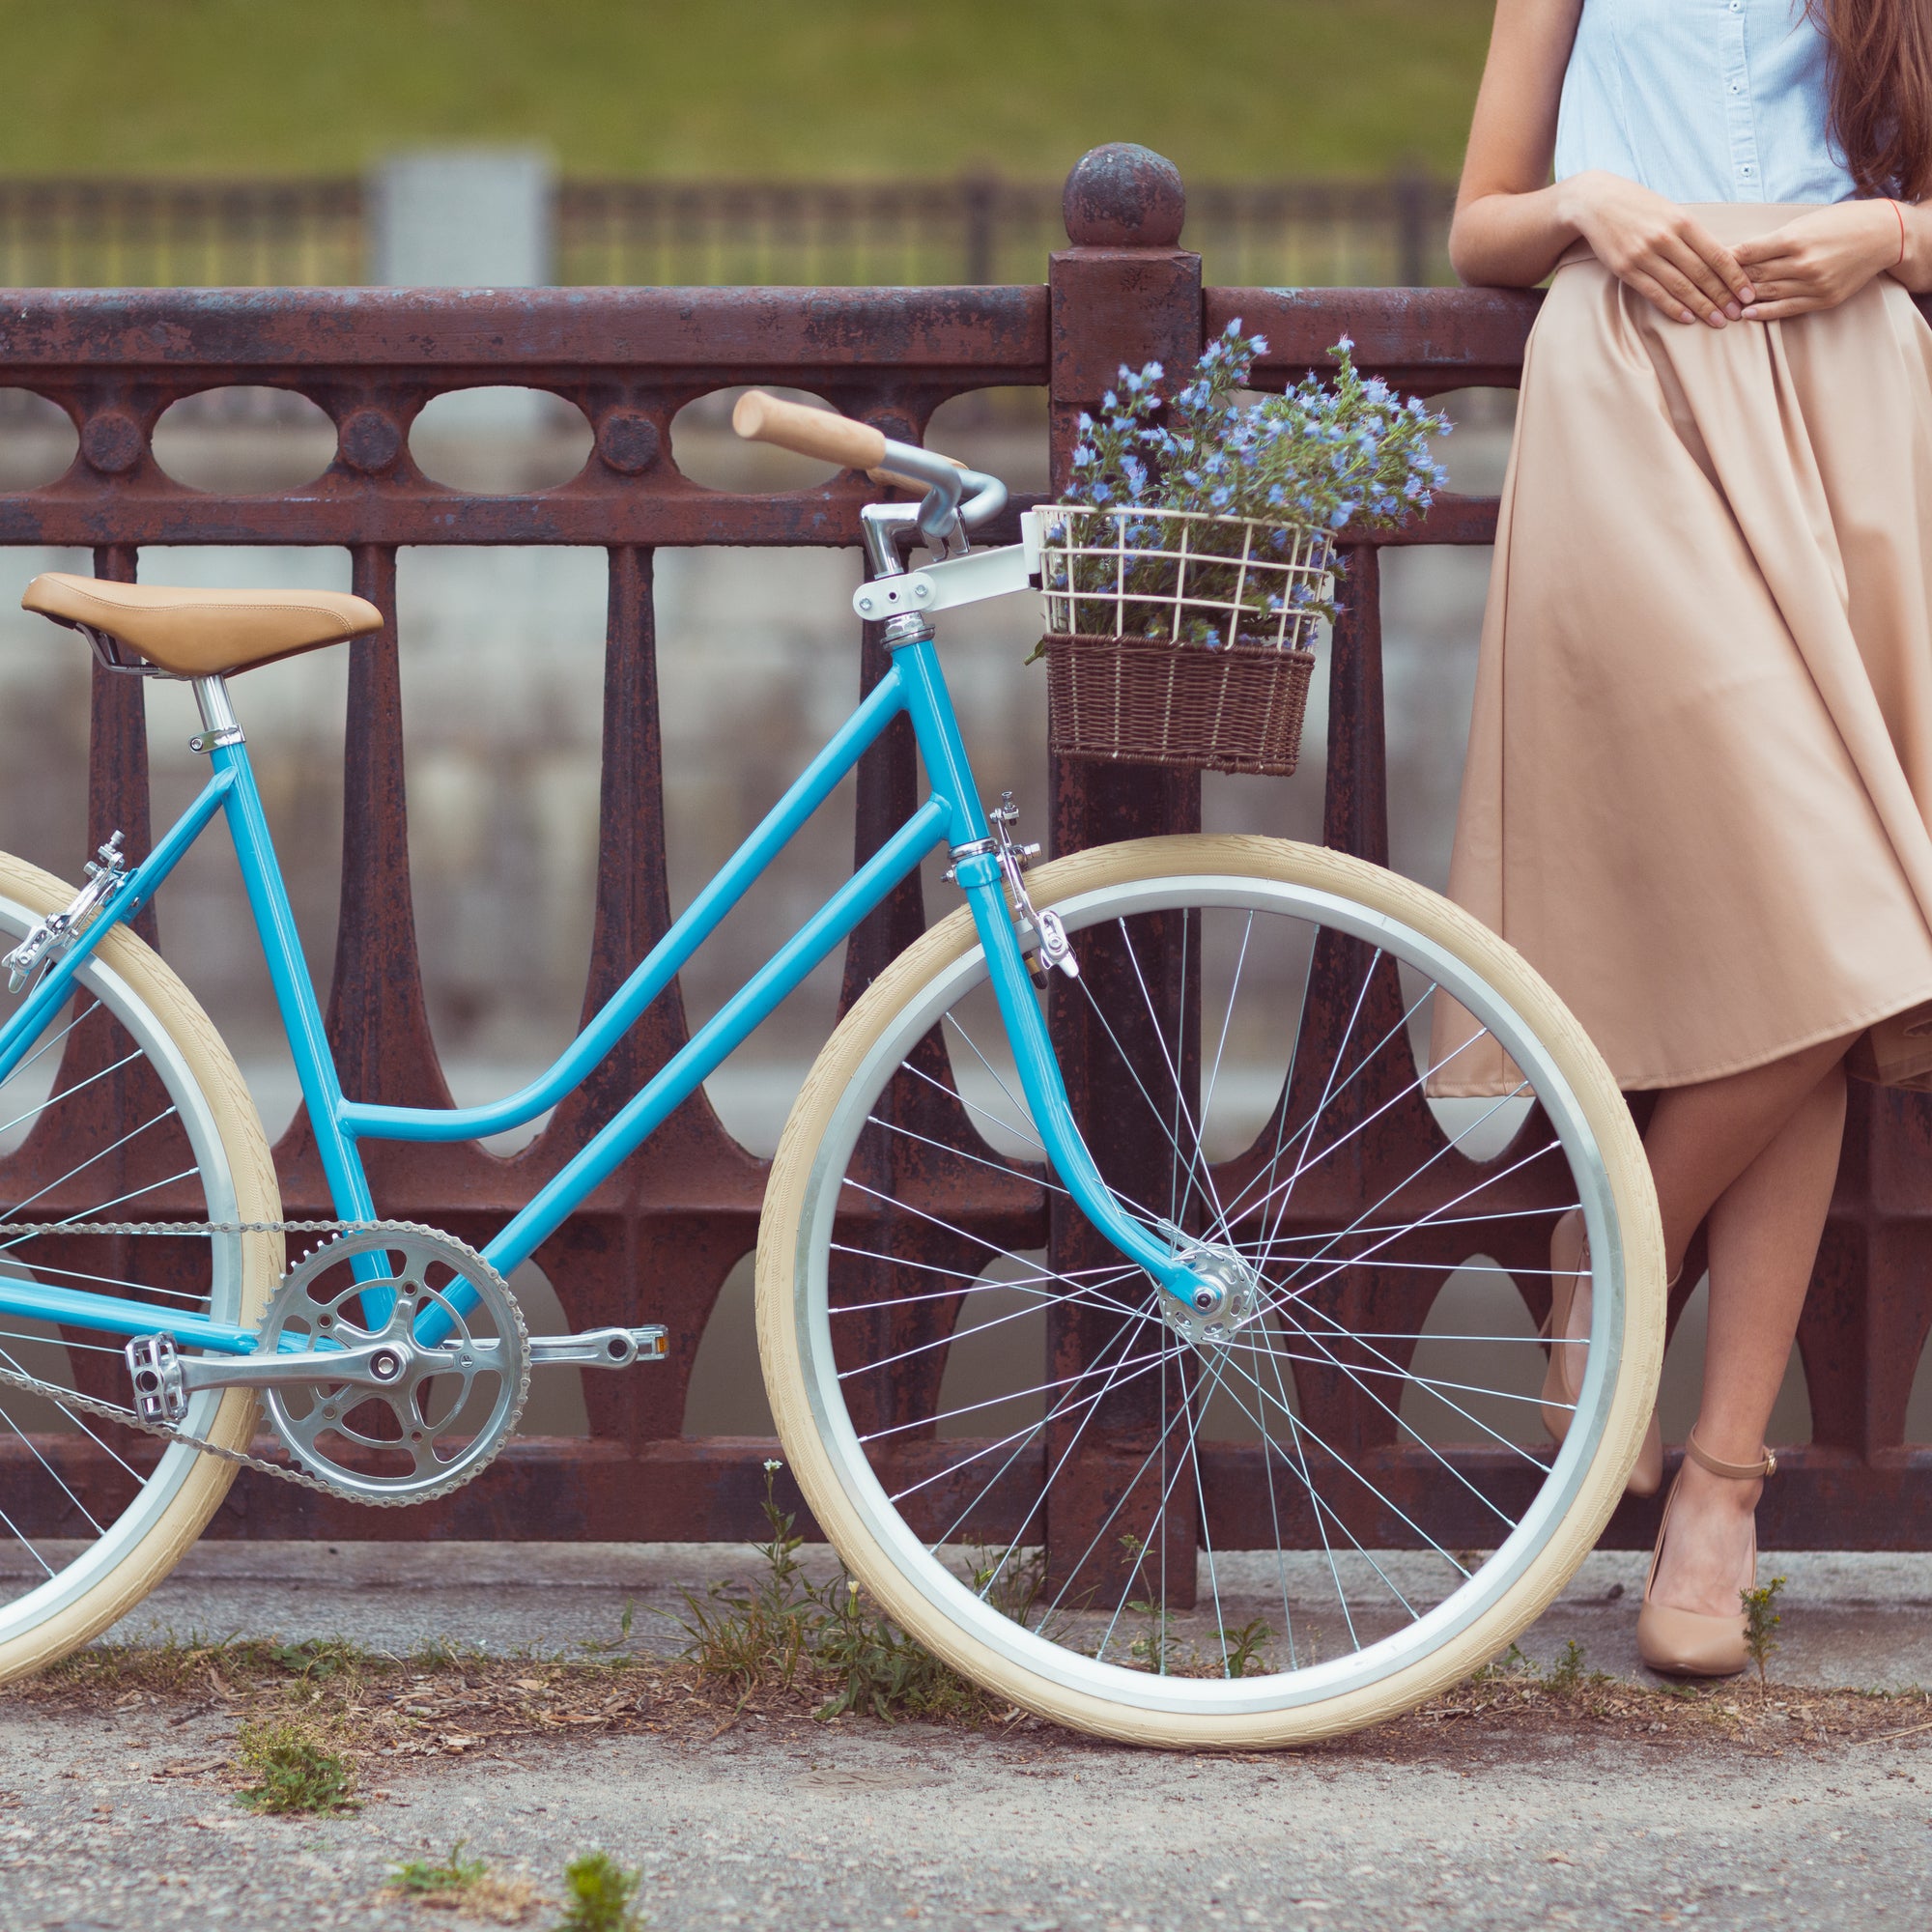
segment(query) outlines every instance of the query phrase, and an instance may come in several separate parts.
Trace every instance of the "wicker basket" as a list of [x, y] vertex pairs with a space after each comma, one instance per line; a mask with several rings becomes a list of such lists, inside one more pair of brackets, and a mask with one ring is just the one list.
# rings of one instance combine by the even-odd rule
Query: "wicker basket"
[[1190, 512], [1056, 506], [1043, 512], [1042, 584], [1046, 611], [1051, 749], [1059, 755], [1276, 776], [1293, 773], [1315, 656], [1304, 644], [1314, 628], [1333, 557], [1326, 533]]
[[1127, 639], [1048, 634], [1043, 642], [1048, 667], [1050, 748], [1059, 755], [1284, 777], [1294, 772], [1315, 654], [1309, 650], [1241, 645], [1216, 651]]

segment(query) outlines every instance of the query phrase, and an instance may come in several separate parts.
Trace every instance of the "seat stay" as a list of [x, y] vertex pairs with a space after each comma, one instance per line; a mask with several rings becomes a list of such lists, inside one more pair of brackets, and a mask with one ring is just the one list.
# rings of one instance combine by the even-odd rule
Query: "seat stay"
[[127, 875], [127, 882], [102, 907], [98, 917], [69, 946], [0, 1031], [0, 1081], [10, 1075], [23, 1051], [36, 1039], [71, 991], [71, 980], [111, 930], [137, 918], [216, 813], [226, 806], [234, 781], [229, 773], [216, 770], [194, 800], [142, 862]]

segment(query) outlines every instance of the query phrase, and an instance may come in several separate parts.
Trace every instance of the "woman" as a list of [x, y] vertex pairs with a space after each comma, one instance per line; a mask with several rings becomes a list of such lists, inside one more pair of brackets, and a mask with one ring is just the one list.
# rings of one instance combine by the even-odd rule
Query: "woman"
[[[1637, 1633], [1646, 1662], [1679, 1674], [1732, 1675], [1746, 1664], [1740, 1593], [1755, 1581], [1754, 1506], [1773, 1463], [1763, 1442], [1821, 1237], [1842, 1141], [1847, 1049], [1932, 998], [1932, 336], [1907, 295], [1932, 286], [1931, 0], [1500, 0], [1450, 245], [1466, 282], [1528, 288], [1558, 270], [1530, 344], [1499, 535], [1450, 891], [1522, 949], [1573, 1007], [1627, 1090], [1660, 1090], [1646, 1137], [1673, 1274], [1700, 1225], [1708, 1231], [1711, 1315], [1702, 1406], [1660, 1536]], [[1580, 1378], [1589, 1319], [1588, 1259], [1575, 1216], [1557, 1225], [1548, 1414], [1558, 1427]]]

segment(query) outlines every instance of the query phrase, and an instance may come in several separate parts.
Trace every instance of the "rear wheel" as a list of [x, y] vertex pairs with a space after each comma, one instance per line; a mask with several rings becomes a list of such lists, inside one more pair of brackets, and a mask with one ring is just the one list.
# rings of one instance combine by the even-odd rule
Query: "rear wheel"
[[[1036, 902], [1061, 912], [1083, 970], [1041, 997], [1084, 1132], [1121, 1206], [1233, 1285], [1233, 1318], [1206, 1329], [1098, 1236], [1046, 1169], [966, 912], [954, 913], [897, 959], [854, 1008], [812, 1070], [781, 1141], [761, 1227], [757, 1297], [760, 1346], [780, 1431], [806, 1499], [847, 1564], [896, 1619], [960, 1670], [1028, 1710], [1099, 1733], [1161, 1744], [1278, 1745], [1357, 1726], [1411, 1706], [1496, 1654], [1555, 1596], [1619, 1498], [1655, 1395], [1663, 1319], [1661, 1232], [1641, 1149], [1613, 1080], [1571, 1015], [1514, 951], [1441, 897], [1332, 852], [1253, 838], [1183, 838], [1094, 849], [1030, 874]], [[1590, 1371], [1560, 1452], [1539, 1418], [1550, 1227], [1572, 1207], [1584, 1212], [1597, 1267]]]
[[[77, 974], [71, 997], [0, 1082], [0, 1220], [24, 1222], [228, 1223], [280, 1218], [278, 1187], [261, 1121], [230, 1053], [179, 978], [135, 935], [115, 928]], [[67, 1654], [122, 1615], [168, 1574], [227, 1493], [236, 1465], [127, 1429], [63, 1400], [0, 1387], [0, 1680], [33, 1670]], [[279, 1235], [97, 1236], [61, 1234], [0, 1238], [0, 1274], [246, 1324], [257, 1321], [284, 1267]], [[0, 1313], [0, 1364], [131, 1411], [123, 1348], [114, 1336]], [[73, 897], [72, 887], [0, 853], [0, 951]], [[228, 1447], [245, 1447], [258, 1410], [248, 1391], [208, 1391], [192, 1399], [184, 1427], [195, 1436]], [[20, 1000], [0, 990], [0, 1021]]]

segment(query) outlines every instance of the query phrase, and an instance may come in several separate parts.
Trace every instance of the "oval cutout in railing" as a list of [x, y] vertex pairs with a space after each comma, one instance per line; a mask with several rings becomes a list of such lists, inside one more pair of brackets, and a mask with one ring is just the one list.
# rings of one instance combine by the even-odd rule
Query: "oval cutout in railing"
[[323, 409], [294, 390], [254, 385], [234, 385], [199, 392], [171, 404], [156, 424], [151, 442], [156, 463], [174, 481], [206, 494], [262, 497], [298, 489], [321, 476], [335, 457], [336, 427]]
[[14, 491], [36, 488], [57, 479], [71, 466], [78, 446], [77, 431], [65, 410], [34, 390], [0, 386], [0, 490]]
[[[839, 468], [763, 443], [747, 442], [731, 430], [731, 412], [746, 388], [739, 386], [710, 392], [683, 406], [670, 427], [671, 455], [680, 474], [706, 488], [736, 494], [779, 494], [818, 488], [839, 474]], [[825, 399], [808, 391], [764, 384], [765, 393], [809, 407], [827, 408]]]
[[594, 438], [587, 419], [576, 405], [548, 391], [514, 385], [495, 385], [446, 392], [432, 399], [415, 417], [410, 432], [410, 449], [418, 468], [435, 482], [474, 495], [512, 496], [556, 488], [580, 475], [590, 456]]

